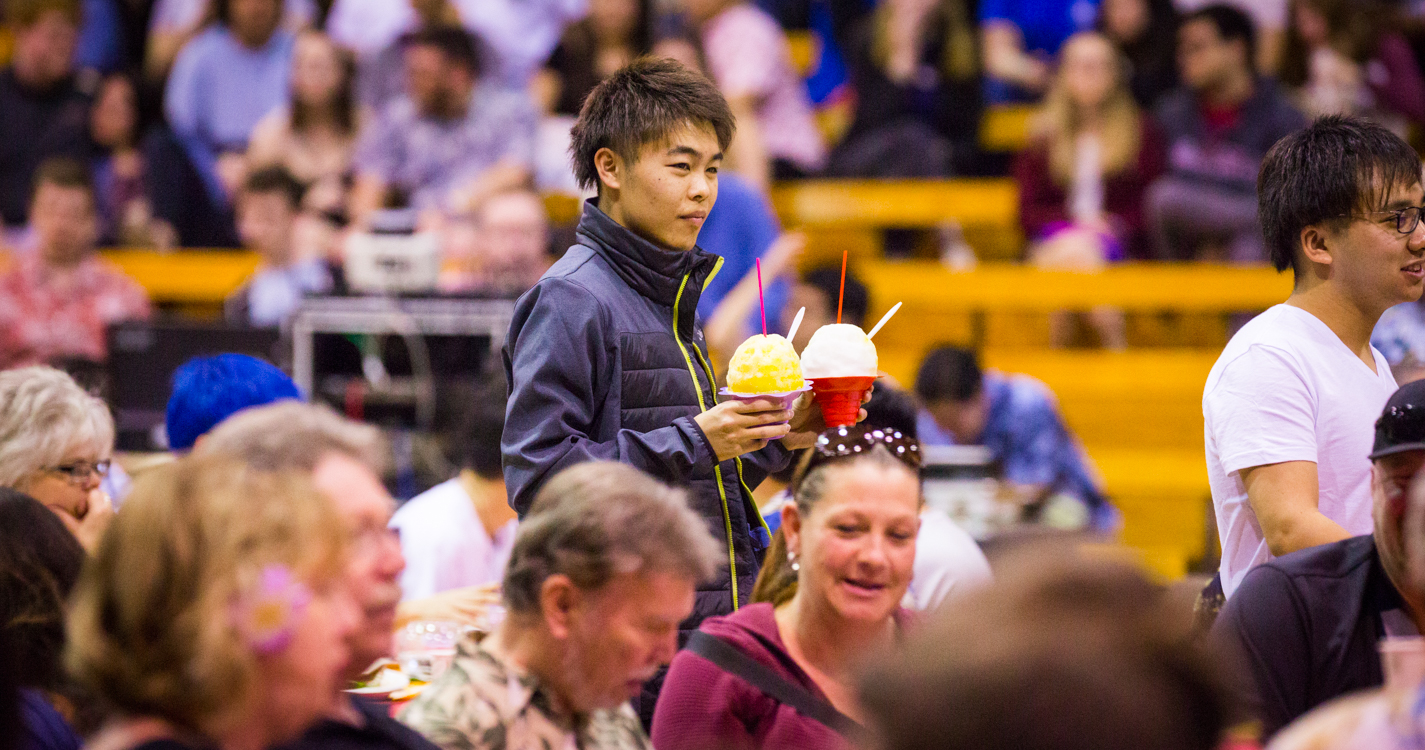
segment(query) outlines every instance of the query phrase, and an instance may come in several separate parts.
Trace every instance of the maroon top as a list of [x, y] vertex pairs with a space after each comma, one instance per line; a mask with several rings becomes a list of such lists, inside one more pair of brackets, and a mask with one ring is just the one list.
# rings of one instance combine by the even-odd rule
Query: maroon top
[[[1148, 240], [1145, 229], [1143, 203], [1147, 188], [1166, 168], [1166, 155], [1163, 135], [1150, 118], [1142, 117], [1140, 147], [1136, 163], [1116, 174], [1104, 176], [1104, 212], [1131, 260], [1149, 258]], [[1058, 184], [1051, 173], [1047, 144], [1041, 141], [1020, 152], [1014, 163], [1013, 172], [1020, 191], [1020, 219], [1027, 239], [1031, 242], [1040, 238], [1046, 229], [1056, 223], [1069, 221], [1067, 206], [1067, 186]]]
[[[834, 730], [769, 697], [757, 689], [700, 656], [685, 650], [675, 655], [661, 691], [652, 723], [652, 740], [656, 750], [748, 750], [764, 748], [782, 750], [849, 750], [851, 744]], [[788, 653], [780, 636], [771, 603], [747, 605], [732, 614], [704, 620], [699, 630], [728, 642], [793, 684], [800, 686], [822, 700], [828, 699]], [[896, 622], [904, 628], [910, 615], [902, 609], [896, 613]]]

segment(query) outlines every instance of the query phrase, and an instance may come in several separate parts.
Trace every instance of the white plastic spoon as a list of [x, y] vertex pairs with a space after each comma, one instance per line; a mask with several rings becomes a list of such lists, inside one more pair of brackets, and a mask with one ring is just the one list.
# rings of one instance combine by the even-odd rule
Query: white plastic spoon
[[790, 341], [794, 340], [795, 335], [797, 332], [802, 321], [806, 308], [802, 307], [796, 315], [787, 335], [787, 340]]
[[899, 302], [889, 310], [880, 320], [867, 335], [868, 339], [873, 338], [876, 333], [881, 329], [902, 306], [903, 302]]

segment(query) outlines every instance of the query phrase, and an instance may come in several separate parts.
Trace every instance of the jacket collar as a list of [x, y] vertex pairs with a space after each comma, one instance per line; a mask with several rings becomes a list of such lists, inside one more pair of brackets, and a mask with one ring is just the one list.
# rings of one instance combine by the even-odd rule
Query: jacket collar
[[[720, 257], [696, 247], [686, 252], [665, 250], [638, 236], [609, 217], [596, 206], [594, 198], [585, 202], [582, 215], [576, 229], [577, 239], [603, 257], [622, 280], [640, 294], [659, 304], [671, 306], [678, 300], [682, 310], [695, 310], [704, 284], [717, 266]], [[683, 296], [679, 301], [680, 288]]]

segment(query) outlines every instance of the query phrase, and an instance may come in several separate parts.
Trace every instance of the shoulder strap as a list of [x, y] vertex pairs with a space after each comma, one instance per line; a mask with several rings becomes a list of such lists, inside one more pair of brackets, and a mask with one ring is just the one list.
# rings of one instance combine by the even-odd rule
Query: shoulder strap
[[839, 711], [827, 701], [818, 697], [806, 689], [787, 680], [768, 667], [722, 639], [699, 630], [692, 634], [686, 646], [688, 650], [708, 660], [726, 672], [740, 678], [769, 697], [830, 728], [854, 743], [866, 738], [866, 729]]

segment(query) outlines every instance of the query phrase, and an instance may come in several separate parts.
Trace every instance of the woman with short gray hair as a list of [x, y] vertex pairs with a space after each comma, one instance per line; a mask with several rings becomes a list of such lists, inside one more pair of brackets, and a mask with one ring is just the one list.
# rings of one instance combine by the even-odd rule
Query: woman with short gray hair
[[86, 549], [92, 550], [113, 516], [113, 505], [99, 486], [109, 469], [115, 436], [114, 423], [105, 403], [86, 392], [66, 373], [46, 366], [33, 366], [0, 372], [0, 484], [30, 495], [53, 511]]
[[563, 471], [542, 488], [520, 526], [505, 576], [504, 597], [509, 617], [482, 641], [471, 637], [461, 642], [453, 666], [425, 690], [402, 715], [402, 720], [442, 747], [490, 747], [487, 737], [502, 737], [506, 747], [579, 747], [585, 750], [651, 750], [652, 745], [628, 702], [674, 656], [679, 624], [693, 611], [695, 585], [713, 576], [724, 553], [687, 503], [686, 495], [625, 464], [591, 461]]

